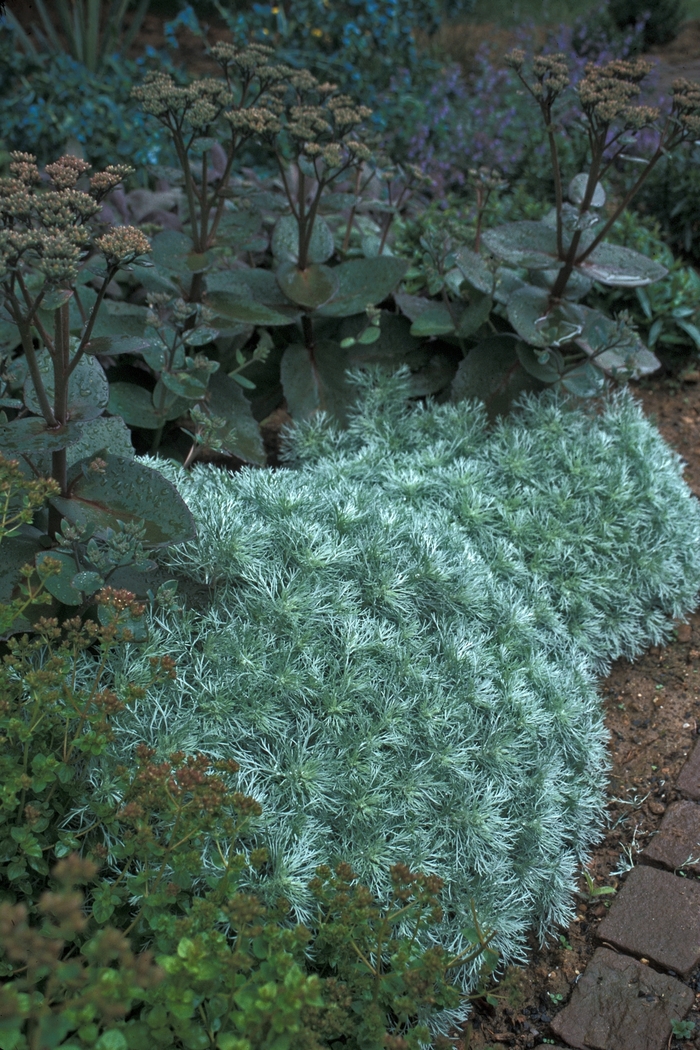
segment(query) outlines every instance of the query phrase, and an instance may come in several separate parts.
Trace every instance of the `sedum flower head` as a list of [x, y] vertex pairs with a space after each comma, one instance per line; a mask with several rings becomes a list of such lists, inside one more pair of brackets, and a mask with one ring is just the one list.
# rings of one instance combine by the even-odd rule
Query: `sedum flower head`
[[269, 108], [261, 106], [252, 106], [247, 108], [235, 109], [224, 113], [224, 119], [230, 124], [231, 128], [240, 133], [242, 137], [257, 136], [262, 139], [273, 137], [280, 132], [283, 126], [279, 116]]
[[133, 174], [135, 169], [128, 165], [108, 165], [106, 169], [93, 175], [90, 180], [90, 185], [91, 191], [98, 199], [102, 199], [105, 195], [126, 179], [129, 175]]
[[37, 269], [43, 272], [48, 282], [57, 284], [72, 283], [77, 277], [81, 252], [81, 248], [75, 237], [71, 235], [73, 231], [60, 231], [52, 234], [44, 234], [40, 239], [38, 247], [40, 254], [36, 262]]
[[120, 226], [96, 239], [96, 246], [104, 253], [108, 263], [112, 265], [128, 263], [138, 257], [148, 253], [152, 250], [150, 242], [144, 233], [136, 227], [128, 226]]
[[36, 162], [36, 157], [32, 154], [16, 151], [10, 153], [11, 160], [9, 169], [13, 177], [26, 185], [30, 185], [41, 182], [41, 177]]
[[51, 179], [55, 187], [60, 190], [71, 188], [75, 186], [79, 178], [90, 169], [90, 164], [80, 158], [70, 155], [65, 155], [55, 162], [46, 166], [45, 170]]
[[609, 125], [614, 122], [623, 124], [627, 128], [638, 129], [647, 125], [657, 118], [659, 110], [633, 104], [632, 100], [640, 94], [640, 83], [652, 68], [650, 63], [641, 59], [629, 60], [614, 60], [602, 66], [591, 63], [586, 64], [584, 77], [578, 86], [579, 97], [584, 112], [595, 125]]
[[700, 135], [700, 84], [685, 78], [678, 78], [672, 84], [672, 114], [678, 122], [686, 135], [694, 137]]
[[100, 209], [99, 203], [90, 195], [71, 188], [58, 191], [48, 191], [35, 195], [35, 210], [42, 224], [48, 228], [65, 229], [85, 221], [98, 213]]
[[196, 81], [184, 87], [178, 86], [170, 75], [159, 71], [149, 73], [143, 85], [133, 89], [132, 96], [140, 101], [144, 110], [156, 117], [168, 126], [180, 128], [187, 127], [198, 132], [207, 129], [235, 99], [226, 83], [209, 78]]

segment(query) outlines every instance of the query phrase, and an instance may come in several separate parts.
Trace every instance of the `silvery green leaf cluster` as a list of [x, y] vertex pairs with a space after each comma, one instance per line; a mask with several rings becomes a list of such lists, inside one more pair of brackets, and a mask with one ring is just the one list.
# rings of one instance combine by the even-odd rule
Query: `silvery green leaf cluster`
[[[257, 831], [270, 847], [271, 863], [252, 883], [269, 900], [285, 895], [302, 921], [311, 917], [307, 884], [319, 863], [345, 858], [374, 891], [387, 892], [389, 864], [402, 861], [446, 879], [446, 914], [435, 935], [455, 953], [464, 948], [470, 897], [506, 962], [525, 958], [526, 933], [534, 927], [542, 937], [572, 916], [571, 896], [577, 874], [601, 828], [607, 765], [606, 738], [596, 680], [620, 654], [629, 657], [670, 637], [672, 621], [695, 607], [700, 581], [700, 511], [682, 478], [682, 464], [625, 389], [583, 406], [554, 391], [521, 397], [516, 413], [489, 429], [483, 404], [473, 401], [424, 406], [407, 404], [408, 371], [395, 375], [355, 374], [360, 396], [346, 431], [322, 417], [297, 426], [289, 436], [288, 467], [271, 472], [246, 468], [233, 475], [203, 464], [186, 473], [173, 462], [145, 461], [175, 484], [196, 520], [197, 539], [167, 552], [168, 571], [198, 598], [179, 611], [152, 610], [149, 642], [113, 656], [110, 670], [118, 682], [146, 680], [151, 655], [167, 653], [177, 661], [177, 680], [152, 690], [120, 722], [113, 748], [118, 762], [142, 739], [165, 755], [177, 749], [233, 758], [241, 764], [241, 788], [264, 806]], [[466, 990], [475, 985], [474, 971], [459, 974]]]

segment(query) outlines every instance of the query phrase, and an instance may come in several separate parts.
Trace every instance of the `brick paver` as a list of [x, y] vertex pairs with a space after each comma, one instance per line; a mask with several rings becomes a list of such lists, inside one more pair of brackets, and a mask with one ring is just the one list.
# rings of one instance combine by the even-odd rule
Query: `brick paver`
[[643, 864], [630, 871], [609, 912], [598, 928], [596, 935], [598, 939], [632, 955], [646, 958], [664, 968], [685, 976], [700, 962], [700, 882], [682, 877]]
[[[683, 800], [671, 804], [665, 812], [659, 831], [639, 856], [640, 862], [662, 867], [672, 871], [681, 869], [700, 874], [700, 805], [690, 800]], [[687, 863], [692, 859], [695, 863]]]
[[551, 1026], [556, 1036], [578, 1050], [666, 1050], [671, 1032], [671, 1020], [684, 1018], [693, 1004], [693, 991], [674, 978], [661, 974], [636, 960], [606, 948], [598, 948], [575, 987], [569, 1004], [554, 1017]]
[[700, 800], [700, 741], [698, 741], [695, 746], [693, 751], [680, 772], [676, 785], [679, 792], [688, 798], [694, 800]]

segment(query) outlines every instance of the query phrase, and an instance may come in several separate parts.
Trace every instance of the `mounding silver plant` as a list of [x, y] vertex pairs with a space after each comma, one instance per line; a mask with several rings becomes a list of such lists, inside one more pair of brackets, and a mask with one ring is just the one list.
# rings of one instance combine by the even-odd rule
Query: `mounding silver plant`
[[[307, 884], [318, 864], [345, 858], [376, 892], [387, 890], [389, 864], [402, 861], [446, 879], [446, 909], [436, 936], [455, 953], [463, 949], [471, 897], [483, 924], [498, 931], [495, 943], [505, 963], [524, 959], [526, 932], [534, 926], [542, 937], [571, 918], [575, 874], [601, 829], [607, 764], [606, 734], [595, 680], [617, 655], [633, 656], [670, 636], [673, 621], [695, 607], [700, 583], [700, 508], [682, 479], [682, 464], [625, 389], [583, 407], [554, 392], [522, 396], [517, 412], [489, 430], [483, 405], [476, 401], [422, 407], [406, 403], [407, 373], [356, 375], [360, 396], [348, 429], [341, 431], [321, 416], [298, 426], [288, 436], [287, 467], [273, 472], [245, 468], [235, 475], [201, 464], [188, 473], [169, 461], [144, 460], [174, 482], [197, 522], [197, 539], [169, 551], [169, 572], [209, 590], [202, 607], [153, 610], [149, 641], [114, 658], [112, 672], [133, 682], [148, 672], [150, 655], [165, 651], [177, 661], [177, 680], [159, 687], [122, 718], [114, 748], [120, 759], [141, 739], [162, 752], [200, 750], [240, 762], [242, 789], [259, 799], [264, 809], [257, 830], [270, 846], [271, 862], [254, 885], [267, 897], [287, 896], [301, 920], [311, 917]], [[477, 975], [467, 967], [460, 976], [465, 989], [472, 989]]]

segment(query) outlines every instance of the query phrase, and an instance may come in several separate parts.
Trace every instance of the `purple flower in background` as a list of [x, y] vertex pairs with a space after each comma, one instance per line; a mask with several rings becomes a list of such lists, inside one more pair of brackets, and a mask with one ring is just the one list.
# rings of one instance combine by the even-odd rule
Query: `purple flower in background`
[[[531, 100], [509, 70], [494, 63], [485, 44], [475, 55], [475, 72], [467, 79], [458, 64], [444, 68], [425, 95], [419, 99], [406, 90], [407, 78], [399, 71], [381, 101], [391, 110], [401, 99], [401, 131], [388, 133], [385, 140], [387, 151], [421, 167], [434, 181], [434, 193], [438, 198], [465, 185], [469, 169], [483, 165], [499, 171], [507, 178], [514, 179], [529, 165], [546, 170], [548, 151], [543, 130], [535, 121]], [[641, 19], [629, 32], [612, 37], [605, 31], [604, 6], [586, 19], [579, 19], [573, 26], [563, 25], [551, 33], [544, 52], [565, 52], [571, 71], [572, 86], [582, 79], [587, 62], [604, 63], [614, 58], [626, 58], [638, 47], [648, 15]], [[575, 135], [578, 110], [574, 94], [569, 93], [569, 106], [561, 106], [556, 117], [570, 146], [572, 163], [580, 162], [581, 145], [576, 145]], [[535, 25], [521, 26], [515, 45], [531, 52]], [[653, 132], [640, 137], [640, 150], [650, 148]]]

